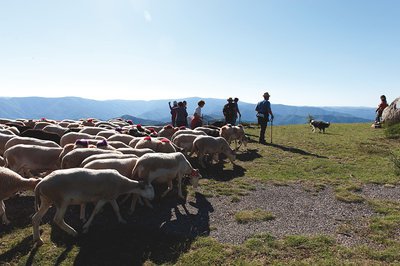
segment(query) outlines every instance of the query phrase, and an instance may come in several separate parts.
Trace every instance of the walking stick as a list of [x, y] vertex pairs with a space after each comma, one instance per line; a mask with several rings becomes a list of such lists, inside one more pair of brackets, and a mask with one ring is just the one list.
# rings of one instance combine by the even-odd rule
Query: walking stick
[[272, 131], [273, 123], [273, 119], [271, 119], [271, 128], [270, 126], [271, 130], [271, 135], [270, 133], [271, 137], [270, 135], [271, 139], [271, 145], [273, 143], [272, 140], [272, 135], [273, 129]]

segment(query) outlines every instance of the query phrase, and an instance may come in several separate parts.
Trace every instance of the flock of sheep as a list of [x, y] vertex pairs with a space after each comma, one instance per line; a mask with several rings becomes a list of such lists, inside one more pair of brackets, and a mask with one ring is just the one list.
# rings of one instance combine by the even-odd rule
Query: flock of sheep
[[[199, 127], [194, 130], [183, 128], [175, 128], [169, 125], [146, 127], [118, 119], [107, 121], [99, 121], [95, 119], [70, 120], [56, 121], [44, 119], [38, 120], [16, 120], [0, 119], [0, 216], [3, 224], [8, 224], [4, 200], [20, 191], [31, 190], [35, 193], [35, 213], [32, 219], [34, 241], [39, 245], [43, 244], [39, 231], [39, 226], [42, 218], [51, 206], [57, 207], [54, 221], [59, 227], [72, 236], [76, 236], [77, 232], [63, 220], [68, 205], [81, 205], [80, 218], [84, 222], [83, 233], [87, 231], [95, 215], [106, 203], [110, 203], [120, 223], [126, 222], [121, 216], [116, 198], [125, 194], [125, 200], [132, 195], [130, 214], [134, 211], [136, 202], [142, 199], [147, 206], [151, 206], [150, 201], [156, 196], [152, 185], [157, 183], [168, 184], [168, 189], [160, 195], [163, 197], [173, 189], [173, 182], [177, 180], [179, 197], [183, 198], [182, 189], [182, 178], [188, 177], [195, 190], [201, 177], [199, 170], [193, 168], [189, 161], [195, 152], [201, 167], [206, 167], [204, 159], [214, 160], [222, 153], [233, 163], [237, 153], [229, 146], [233, 140], [238, 150], [237, 143], [247, 145], [247, 140], [242, 126], [226, 125], [220, 128], [212, 127]], [[86, 203], [93, 203], [95, 207], [87, 220], [85, 214]]]

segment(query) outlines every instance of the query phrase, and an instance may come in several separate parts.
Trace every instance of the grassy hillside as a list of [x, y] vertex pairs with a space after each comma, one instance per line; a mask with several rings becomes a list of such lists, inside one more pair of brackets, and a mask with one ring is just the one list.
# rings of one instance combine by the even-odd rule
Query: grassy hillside
[[[355, 192], [360, 190], [363, 184], [374, 183], [389, 186], [399, 186], [400, 177], [393, 158], [400, 155], [400, 143], [397, 138], [386, 138], [383, 129], [371, 129], [369, 124], [332, 124], [325, 134], [312, 133], [308, 125], [273, 126], [273, 143], [266, 145], [257, 144], [258, 129], [245, 129], [251, 138], [247, 151], [239, 151], [235, 167], [226, 162], [222, 167], [216, 165], [202, 171], [204, 178], [201, 182], [200, 194], [209, 197], [222, 197], [228, 195], [233, 201], [252, 191], [258, 182], [268, 182], [279, 186], [294, 182], [300, 182], [314, 191], [330, 186], [334, 189], [338, 200], [349, 202], [367, 201], [378, 215], [366, 221], [366, 232], [357, 232], [371, 242], [370, 246], [355, 246], [347, 247], [337, 244], [331, 236], [288, 236], [278, 239], [266, 232], [260, 235], [255, 235], [241, 245], [222, 244], [207, 235], [195, 238], [179, 235], [158, 235], [146, 222], [148, 211], [144, 210], [134, 214], [130, 219], [142, 225], [137, 227], [116, 224], [114, 215], [108, 207], [94, 220], [94, 224], [88, 235], [82, 235], [76, 239], [72, 239], [50, 222], [54, 214], [54, 209], [47, 214], [41, 227], [45, 244], [38, 249], [33, 248], [32, 233], [29, 215], [33, 214], [33, 197], [21, 197], [6, 201], [6, 205], [10, 206], [8, 215], [13, 225], [5, 227], [0, 225], [0, 265], [55, 265], [139, 265], [143, 263], [147, 265], [159, 264], [198, 265], [261, 265], [268, 264], [287, 265], [293, 264], [316, 265], [360, 264], [365, 265], [393, 263], [400, 263], [400, 203], [365, 199]], [[67, 212], [67, 221], [79, 229], [78, 209], [74, 207]], [[122, 213], [126, 217], [126, 208], [122, 207]], [[270, 141], [270, 127], [267, 128], [268, 138]], [[189, 198], [194, 194], [189, 187]], [[187, 225], [191, 226], [190, 218]]]

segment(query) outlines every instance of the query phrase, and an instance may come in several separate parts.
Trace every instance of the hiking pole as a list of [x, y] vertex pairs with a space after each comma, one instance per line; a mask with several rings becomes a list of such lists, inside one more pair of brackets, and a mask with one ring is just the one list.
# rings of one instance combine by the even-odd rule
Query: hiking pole
[[273, 119], [271, 119], [271, 124], [270, 128], [271, 128], [270, 130], [271, 132], [270, 131], [271, 135], [270, 133], [271, 137], [270, 135], [271, 141], [271, 145], [273, 143], [272, 140], [272, 135], [273, 129], [272, 131], [273, 125]]

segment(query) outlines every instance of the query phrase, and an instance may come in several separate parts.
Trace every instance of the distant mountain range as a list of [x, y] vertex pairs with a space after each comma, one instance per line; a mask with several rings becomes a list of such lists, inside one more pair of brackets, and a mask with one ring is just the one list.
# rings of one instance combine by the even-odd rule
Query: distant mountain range
[[[45, 118], [58, 120], [67, 119], [76, 119], [92, 117], [104, 120], [124, 116], [134, 121], [134, 123], [149, 124], [167, 124], [170, 120], [170, 111], [167, 103], [174, 100], [153, 100], [149, 101], [137, 100], [107, 100], [101, 101], [75, 97], [46, 98], [42, 97], [0, 97], [0, 118], [7, 118], [12, 119], [23, 118], [36, 119]], [[344, 123], [367, 122], [373, 121], [375, 114], [375, 109], [367, 107], [323, 107], [291, 106], [272, 103], [272, 109], [275, 116], [274, 124], [278, 125], [291, 124], [301, 124], [306, 123], [309, 115], [316, 119], [338, 123]], [[206, 104], [202, 111], [207, 121], [223, 120], [222, 109], [226, 103], [226, 99], [203, 98]], [[255, 103], [247, 103], [239, 101], [239, 108], [242, 115], [242, 122], [255, 122]], [[185, 99], [188, 104], [188, 112], [190, 116], [194, 111], [200, 98], [195, 97]]]

